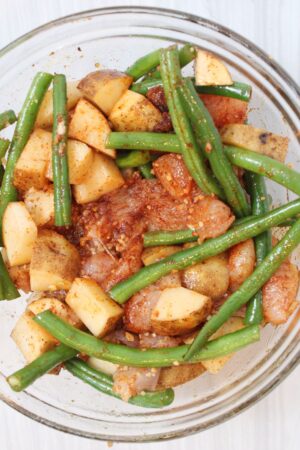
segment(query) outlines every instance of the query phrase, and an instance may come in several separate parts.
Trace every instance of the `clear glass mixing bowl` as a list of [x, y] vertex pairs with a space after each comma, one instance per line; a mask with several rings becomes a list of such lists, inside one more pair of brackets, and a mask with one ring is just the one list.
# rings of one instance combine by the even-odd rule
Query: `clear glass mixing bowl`
[[[153, 8], [117, 7], [84, 12], [54, 21], [27, 34], [0, 51], [0, 110], [13, 106], [16, 111], [20, 107], [32, 78], [37, 71], [64, 72], [69, 79], [77, 79], [98, 67], [124, 69], [138, 57], [152, 50], [174, 42], [183, 43], [190, 42], [210, 50], [219, 55], [226, 61], [235, 80], [246, 81], [254, 87], [249, 120], [253, 124], [288, 136], [290, 140], [288, 159], [299, 170], [299, 145], [300, 115], [299, 88], [284, 70], [261, 50], [240, 36], [226, 28], [204, 19], [180, 12]], [[149, 410], [138, 408], [100, 394], [64, 371], [59, 377], [46, 375], [23, 393], [11, 392], [3, 377], [22, 366], [25, 362], [9, 336], [18, 316], [24, 308], [26, 298], [10, 302], [0, 302], [0, 396], [6, 403], [35, 420], [64, 431], [92, 438], [118, 441], [146, 441], [188, 435], [215, 425], [235, 415], [261, 398], [282, 380], [297, 364], [299, 357], [300, 324], [298, 311], [285, 326], [275, 328], [268, 326], [263, 329], [261, 341], [237, 353], [218, 375], [205, 375], [176, 389], [176, 399], [172, 405], [162, 410]], [[269, 183], [269, 188], [274, 204], [283, 203], [292, 198], [284, 189]], [[295, 252], [294, 259], [300, 261], [299, 252]]]

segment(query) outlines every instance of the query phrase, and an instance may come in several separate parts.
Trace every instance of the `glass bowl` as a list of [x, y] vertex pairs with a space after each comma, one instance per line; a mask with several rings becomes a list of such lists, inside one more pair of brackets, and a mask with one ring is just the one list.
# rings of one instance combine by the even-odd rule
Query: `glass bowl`
[[[77, 79], [98, 67], [124, 69], [138, 57], [152, 50], [174, 42], [183, 43], [189, 42], [212, 51], [225, 60], [235, 80], [246, 81], [254, 87], [249, 120], [252, 124], [280, 133], [290, 138], [288, 161], [300, 170], [299, 158], [300, 102], [299, 88], [284, 70], [261, 50], [245, 39], [228, 29], [205, 19], [181, 12], [154, 8], [128, 7], [118, 7], [88, 11], [57, 20], [36, 29], [10, 44], [0, 52], [0, 110], [12, 107], [16, 110], [20, 107], [35, 71], [65, 72], [69, 79]], [[237, 414], [260, 399], [282, 380], [296, 365], [299, 359], [300, 320], [298, 310], [284, 326], [274, 328], [269, 325], [263, 329], [261, 341], [237, 353], [218, 375], [205, 375], [176, 389], [176, 399], [172, 405], [162, 410], [149, 410], [138, 408], [102, 395], [64, 371], [58, 376], [46, 375], [22, 393], [14, 393], [9, 389], [4, 377], [22, 366], [25, 362], [9, 336], [18, 316], [24, 309], [26, 300], [25, 296], [20, 300], [0, 303], [0, 395], [5, 402], [17, 410], [38, 421], [63, 431], [90, 438], [118, 441], [142, 441], [166, 439], [186, 435], [209, 428]], [[269, 182], [269, 190], [275, 205], [294, 198], [283, 189]], [[292, 257], [300, 262], [300, 254], [296, 252]]]

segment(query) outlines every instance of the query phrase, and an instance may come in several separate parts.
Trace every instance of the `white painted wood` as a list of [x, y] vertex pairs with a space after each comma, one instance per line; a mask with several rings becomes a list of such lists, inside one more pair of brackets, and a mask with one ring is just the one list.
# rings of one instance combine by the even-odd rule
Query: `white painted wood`
[[[154, 0], [150, 1], [76, 0], [0, 0], [0, 48], [20, 35], [50, 20], [85, 9], [115, 5], [147, 5], [184, 10], [220, 22], [249, 38], [266, 51], [275, 59], [300, 83], [300, 30], [299, 25], [300, 5], [299, 0]], [[300, 430], [300, 381], [300, 368], [297, 368], [274, 392], [247, 411], [226, 423], [200, 434], [175, 441], [157, 444], [131, 445], [114, 444], [114, 448], [133, 450], [141, 447], [146, 450], [189, 450], [193, 448], [211, 450], [299, 450]], [[0, 450], [7, 450], [52, 450], [56, 448], [60, 450], [98, 450], [107, 448], [107, 444], [67, 435], [38, 424], [0, 403]]]

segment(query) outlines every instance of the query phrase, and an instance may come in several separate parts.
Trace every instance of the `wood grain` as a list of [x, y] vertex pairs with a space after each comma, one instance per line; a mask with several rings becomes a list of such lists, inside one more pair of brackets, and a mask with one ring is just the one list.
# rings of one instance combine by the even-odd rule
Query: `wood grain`
[[[242, 34], [257, 44], [282, 65], [294, 78], [299, 84], [300, 80], [300, 30], [299, 25], [300, 5], [299, 0], [163, 0], [142, 1], [86, 0], [1, 0], [0, 33], [0, 47], [4, 46], [20, 35], [50, 20], [85, 9], [90, 9], [115, 5], [147, 5], [184, 10], [213, 20], [223, 24]], [[143, 448], [145, 450], [187, 450], [191, 449], [220, 450], [295, 450], [299, 448], [300, 432], [300, 383], [300, 367], [274, 391], [266, 398], [244, 413], [217, 427], [197, 435], [175, 441], [156, 444], [132, 445], [122, 445], [114, 444], [114, 448], [131, 450]], [[107, 448], [107, 444], [67, 435], [36, 423], [0, 403], [0, 450], [52, 450], [56, 448], [60, 450], [98, 450]]]

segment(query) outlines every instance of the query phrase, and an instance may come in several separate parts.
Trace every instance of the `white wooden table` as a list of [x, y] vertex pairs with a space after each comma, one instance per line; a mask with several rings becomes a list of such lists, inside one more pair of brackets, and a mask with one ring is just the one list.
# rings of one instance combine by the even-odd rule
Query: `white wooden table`
[[[300, 5], [299, 0], [155, 0], [149, 1], [93, 0], [0, 0], [0, 47], [33, 28], [53, 19], [81, 10], [116, 5], [146, 5], [184, 10], [219, 22], [246, 36], [262, 48], [275, 59], [300, 83], [300, 29], [299, 25]], [[263, 450], [295, 450], [300, 448], [300, 366], [274, 392], [246, 412], [224, 424], [195, 436], [165, 443], [138, 445], [146, 450], [164, 450], [202, 448], [208, 450]], [[107, 444], [72, 436], [50, 429], [31, 420], [14, 411], [0, 402], [0, 450], [52, 450], [56, 448], [60, 450], [97, 450], [107, 448]], [[114, 448], [136, 449], [137, 445], [114, 444]]]

